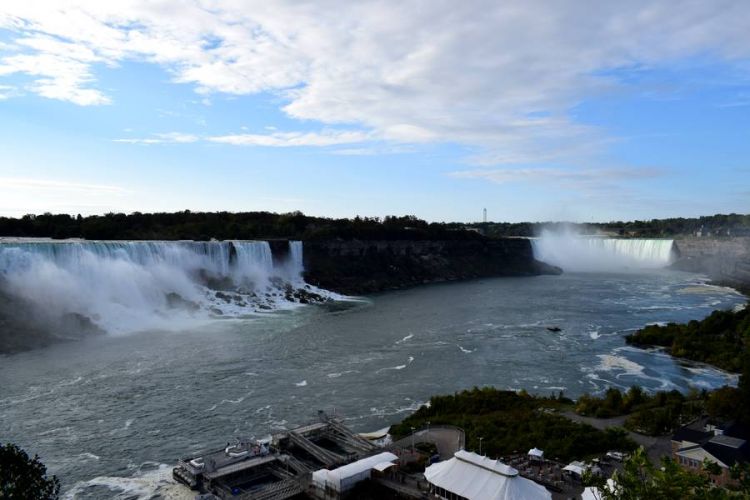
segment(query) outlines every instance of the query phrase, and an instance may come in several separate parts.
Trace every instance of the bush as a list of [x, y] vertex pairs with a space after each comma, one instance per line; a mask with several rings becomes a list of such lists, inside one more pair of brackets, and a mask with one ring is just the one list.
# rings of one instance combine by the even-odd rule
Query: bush
[[58, 498], [60, 486], [59, 481], [56, 476], [46, 477], [46, 468], [39, 460], [37, 456], [30, 458], [27, 453], [15, 445], [9, 443], [0, 447], [0, 498], [17, 499], [34, 499], [45, 500]]

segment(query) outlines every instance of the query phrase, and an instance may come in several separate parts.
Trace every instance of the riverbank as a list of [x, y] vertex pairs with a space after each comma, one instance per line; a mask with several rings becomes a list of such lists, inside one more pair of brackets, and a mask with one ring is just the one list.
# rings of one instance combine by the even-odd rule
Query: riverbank
[[705, 363], [733, 373], [740, 373], [748, 362], [745, 358], [747, 354], [747, 345], [750, 340], [750, 308], [745, 307], [737, 311], [715, 311], [702, 320], [695, 320], [685, 324], [672, 323], [648, 325], [634, 333], [625, 337], [627, 343], [639, 347], [662, 347], [671, 355], [678, 358]]

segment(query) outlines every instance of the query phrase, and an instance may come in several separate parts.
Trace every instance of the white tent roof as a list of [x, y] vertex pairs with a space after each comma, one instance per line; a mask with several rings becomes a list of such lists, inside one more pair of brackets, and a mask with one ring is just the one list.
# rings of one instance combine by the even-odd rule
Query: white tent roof
[[424, 474], [426, 479], [432, 484], [439, 487], [471, 500], [550, 500], [552, 495], [544, 487], [518, 475], [517, 470], [502, 463], [461, 449], [450, 460], [436, 463], [427, 467]]
[[574, 461], [569, 464], [563, 468], [563, 471], [573, 472], [574, 473], [582, 476], [587, 468], [585, 464], [581, 462]]
[[370, 456], [357, 461], [332, 470], [323, 469], [313, 472], [313, 481], [324, 486], [326, 482], [334, 484], [336, 488], [340, 487], [342, 480], [356, 476], [371, 469], [376, 468], [381, 471], [388, 467], [383, 465], [399, 459], [395, 454], [388, 452], [384, 452], [377, 455]]
[[398, 458], [395, 454], [388, 452], [384, 452], [377, 455], [370, 456], [357, 461], [332, 470], [328, 474], [329, 480], [338, 480], [356, 475], [366, 471], [383, 462], [389, 462], [398, 460]]
[[535, 447], [529, 450], [528, 455], [531, 456], [539, 457], [539, 458], [543, 457], [543, 450], [541, 450]]
[[[586, 487], [582, 494], [582, 500], [602, 500], [603, 496], [602, 491], [595, 487]], [[615, 494], [615, 484], [612, 479], [608, 479], [606, 483], [606, 489]]]
[[388, 461], [384, 461], [377, 464], [372, 467], [372, 469], [379, 471], [377, 472], [382, 472], [390, 467], [396, 465], [392, 462]]

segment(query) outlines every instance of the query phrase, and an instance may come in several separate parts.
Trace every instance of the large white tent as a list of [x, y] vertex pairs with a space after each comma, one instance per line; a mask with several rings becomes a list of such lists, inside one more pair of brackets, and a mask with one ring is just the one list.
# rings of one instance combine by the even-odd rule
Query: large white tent
[[499, 461], [490, 459], [471, 452], [460, 450], [449, 460], [430, 465], [425, 471], [424, 475], [428, 482], [435, 487], [471, 500], [551, 500], [551, 493], [541, 485], [520, 476], [517, 470]]

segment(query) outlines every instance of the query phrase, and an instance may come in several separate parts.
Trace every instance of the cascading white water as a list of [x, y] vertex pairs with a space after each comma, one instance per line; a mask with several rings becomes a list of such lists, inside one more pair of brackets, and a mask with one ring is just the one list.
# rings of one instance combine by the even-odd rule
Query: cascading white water
[[233, 317], [291, 306], [300, 297], [293, 292], [303, 287], [311, 288], [302, 279], [302, 242], [289, 242], [288, 256], [275, 263], [269, 242], [259, 241], [194, 242], [142, 242], [98, 241], [32, 242], [0, 242], [0, 292], [33, 305], [40, 315], [52, 321], [67, 314], [80, 314], [107, 331], [117, 332], [151, 328], [167, 328], [179, 324], [180, 319], [217, 316]]
[[301, 241], [289, 241], [289, 247], [290, 257], [289, 261], [290, 269], [290, 277], [294, 280], [302, 280], [302, 275], [304, 270], [303, 259], [303, 245]]
[[532, 239], [532, 246], [536, 259], [572, 272], [602, 271], [617, 272], [662, 268], [670, 264], [673, 253], [673, 239], [618, 239], [580, 236], [567, 232], [563, 233], [547, 231], [543, 231], [539, 238]]

